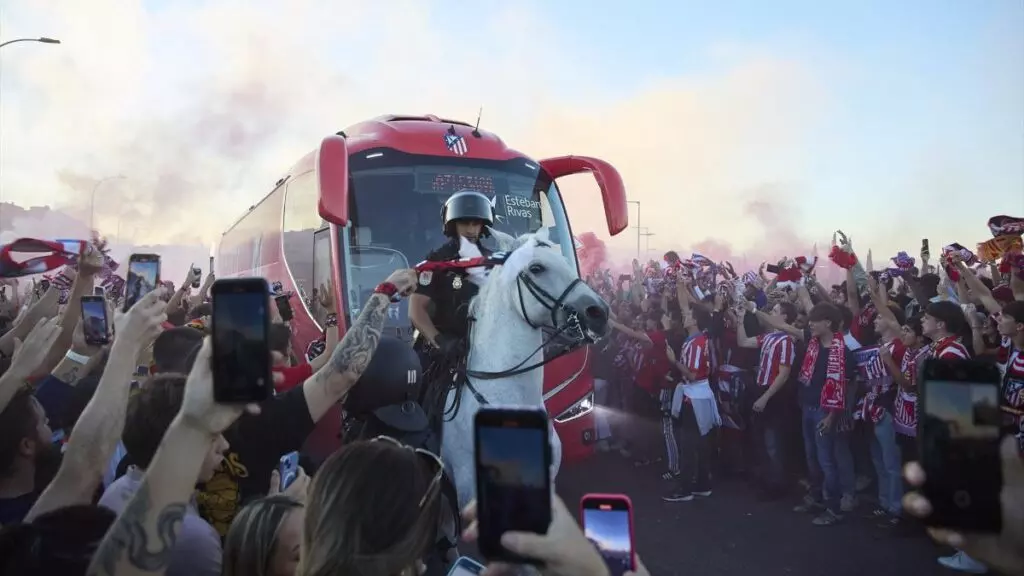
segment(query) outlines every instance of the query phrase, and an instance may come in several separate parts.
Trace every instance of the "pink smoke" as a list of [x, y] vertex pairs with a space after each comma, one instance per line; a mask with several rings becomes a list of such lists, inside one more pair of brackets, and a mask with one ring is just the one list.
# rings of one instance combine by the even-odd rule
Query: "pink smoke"
[[[839, 283], [845, 279], [845, 272], [831, 263], [827, 258], [830, 238], [816, 239], [802, 235], [797, 230], [798, 223], [794, 215], [796, 209], [781, 199], [787, 196], [777, 186], [765, 184], [752, 191], [755, 198], [748, 201], [742, 207], [744, 213], [755, 222], [753, 228], [758, 231], [749, 249], [739, 251], [726, 239], [718, 237], [705, 238], [695, 242], [660, 246], [663, 250], [647, 252], [642, 261], [661, 260], [665, 251], [674, 250], [684, 259], [691, 257], [692, 253], [698, 253], [716, 262], [730, 262], [738, 274], [748, 271], [757, 271], [763, 262], [775, 263], [786, 257], [806, 256], [810, 259], [818, 255], [818, 262], [815, 271], [820, 282], [826, 286]], [[603, 242], [592, 233], [588, 232], [578, 236], [581, 241], [588, 237], [590, 243], [600, 243], [602, 260], [589, 259], [584, 265], [584, 255], [580, 256], [582, 270], [598, 261], [603, 268], [630, 270], [629, 260], [635, 257], [635, 249], [607, 249]]]
[[577, 237], [580, 245], [577, 249], [577, 254], [579, 261], [581, 272], [585, 277], [607, 268], [608, 251], [605, 243], [592, 232], [586, 232]]

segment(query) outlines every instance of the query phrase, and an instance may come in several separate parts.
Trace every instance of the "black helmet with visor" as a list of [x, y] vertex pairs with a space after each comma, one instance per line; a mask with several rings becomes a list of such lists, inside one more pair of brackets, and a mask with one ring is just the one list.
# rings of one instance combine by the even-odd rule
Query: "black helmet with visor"
[[453, 194], [444, 204], [441, 212], [445, 236], [455, 237], [456, 233], [454, 222], [462, 220], [475, 220], [483, 222], [485, 226], [480, 236], [489, 236], [486, 226], [492, 226], [494, 221], [494, 211], [490, 201], [485, 195], [479, 192], [470, 190], [463, 190]]

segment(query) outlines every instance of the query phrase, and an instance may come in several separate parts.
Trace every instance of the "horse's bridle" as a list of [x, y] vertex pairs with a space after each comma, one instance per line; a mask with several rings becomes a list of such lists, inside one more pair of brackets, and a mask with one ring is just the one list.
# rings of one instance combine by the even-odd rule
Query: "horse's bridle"
[[[493, 380], [522, 374], [544, 365], [575, 350], [587, 342], [586, 334], [575, 310], [565, 304], [566, 299], [583, 281], [576, 277], [557, 298], [537, 284], [526, 271], [519, 271], [516, 281], [518, 297], [523, 318], [531, 328], [542, 329], [529, 317], [525, 305], [524, 288], [551, 314], [551, 325], [554, 329], [550, 336], [535, 350], [515, 366], [503, 371], [495, 372], [487, 372], [468, 370], [468, 361], [465, 375], [484, 380]], [[528, 360], [541, 351], [549, 344], [561, 336], [568, 336], [570, 344], [557, 354], [528, 366], [524, 366]], [[559, 311], [565, 313], [567, 319], [559, 327], [558, 318]], [[471, 323], [476, 319], [470, 318]]]

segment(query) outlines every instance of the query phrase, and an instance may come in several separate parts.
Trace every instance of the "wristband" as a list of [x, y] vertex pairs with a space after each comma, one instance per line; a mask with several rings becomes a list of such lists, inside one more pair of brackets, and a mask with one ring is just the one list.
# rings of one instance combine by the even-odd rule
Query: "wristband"
[[68, 350], [64, 357], [80, 365], [84, 365], [88, 363], [90, 359], [90, 357]]
[[374, 294], [381, 294], [387, 296], [391, 302], [399, 302], [401, 298], [395, 285], [389, 282], [383, 282], [374, 289]]
[[336, 313], [328, 313], [325, 319], [325, 327], [338, 327], [338, 317]]

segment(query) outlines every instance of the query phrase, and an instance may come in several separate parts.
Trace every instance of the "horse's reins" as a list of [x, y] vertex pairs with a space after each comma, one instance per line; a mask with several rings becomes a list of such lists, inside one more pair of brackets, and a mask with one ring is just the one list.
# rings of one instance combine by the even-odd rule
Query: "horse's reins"
[[[457, 371], [466, 376], [463, 382], [480, 405], [490, 404], [485, 398], [472, 384], [469, 377], [485, 380], [494, 380], [519, 375], [543, 366], [577, 349], [586, 340], [576, 312], [565, 304], [566, 297], [583, 281], [578, 278], [574, 279], [557, 298], [542, 288], [524, 271], [517, 273], [517, 289], [522, 315], [528, 325], [535, 329], [543, 328], [534, 323], [526, 312], [523, 286], [543, 306], [550, 311], [554, 332], [538, 347], [515, 366], [503, 371], [493, 372], [468, 370], [468, 353], [464, 368]], [[484, 267], [490, 269], [505, 263], [510, 255], [506, 252], [498, 252], [489, 256], [469, 258], [445, 262], [422, 262], [414, 268], [419, 272], [432, 272], [436, 270], [465, 269], [476, 267]], [[572, 331], [572, 343], [557, 354], [527, 366], [523, 366], [539, 352], [564, 333]], [[559, 328], [557, 315], [559, 311], [566, 312], [566, 320]], [[446, 414], [456, 409], [458, 405], [457, 399], [451, 408], [445, 411]], [[470, 323], [475, 322], [476, 318], [469, 316]]]

